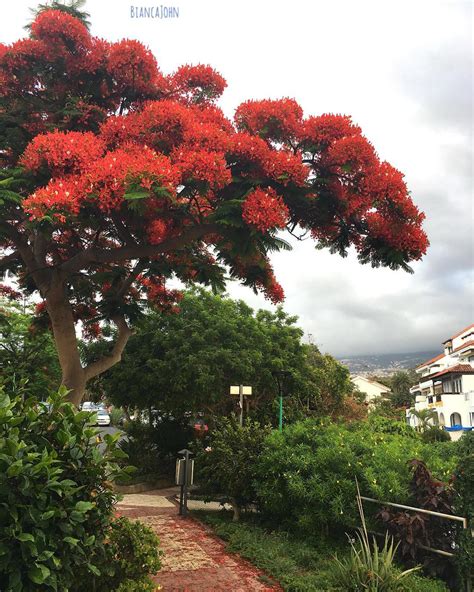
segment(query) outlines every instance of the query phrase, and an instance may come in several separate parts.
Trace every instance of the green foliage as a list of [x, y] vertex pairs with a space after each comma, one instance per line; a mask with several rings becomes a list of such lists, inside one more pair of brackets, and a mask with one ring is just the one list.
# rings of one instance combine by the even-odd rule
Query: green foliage
[[121, 424], [125, 417], [125, 413], [122, 409], [118, 407], [115, 407], [111, 410], [110, 415], [111, 423], [112, 425], [117, 427], [121, 426]]
[[411, 415], [417, 418], [417, 425], [416, 429], [420, 432], [424, 432], [432, 428], [433, 426], [432, 422], [437, 418], [437, 413], [435, 409], [426, 408], [428, 409], [421, 409], [419, 410], [411, 409]]
[[[459, 457], [459, 461], [454, 476], [454, 487], [459, 496], [458, 502], [457, 513], [468, 518], [470, 528], [473, 528], [474, 522], [474, 432], [470, 431], [465, 433], [457, 443], [457, 450]], [[469, 574], [471, 580], [474, 580], [474, 538], [468, 530], [462, 532], [459, 539], [460, 551], [456, 561], [460, 576], [464, 581]]]
[[396, 407], [411, 407], [414, 403], [414, 395], [410, 393], [410, 389], [414, 384], [418, 382], [419, 378], [414, 370], [410, 370], [408, 371], [398, 371], [390, 377], [389, 385], [391, 390], [389, 397], [392, 403]]
[[[142, 409], [152, 408], [179, 418], [188, 412], [205, 412], [207, 416], [228, 414], [236, 409], [236, 398], [229, 397], [229, 386], [235, 384], [252, 384], [253, 394], [249, 401], [252, 415], [265, 423], [269, 421], [276, 425], [278, 414], [277, 404], [278, 388], [272, 372], [286, 370], [292, 375], [283, 385], [285, 400], [284, 410], [286, 422], [303, 415], [331, 413], [342, 405], [343, 398], [352, 391], [348, 370], [330, 356], [322, 356], [315, 347], [301, 344], [302, 332], [295, 324], [297, 318], [289, 316], [279, 307], [275, 312], [261, 311], [255, 312], [244, 303], [212, 294], [204, 290], [186, 292], [180, 304], [180, 313], [176, 315], [164, 315], [151, 312], [142, 319], [135, 334], [129, 340], [121, 362], [95, 381], [91, 388], [97, 392], [104, 392], [115, 405], [126, 407], [132, 405]], [[88, 362], [100, 358], [108, 343], [97, 342], [84, 347], [84, 359]]]
[[[306, 537], [302, 539], [292, 533], [260, 524], [254, 516], [247, 516], [239, 523], [231, 522], [231, 518], [227, 512], [195, 512], [198, 518], [213, 528], [214, 532], [227, 542], [227, 549], [231, 552], [237, 553], [277, 580], [286, 592], [348, 592], [345, 588], [336, 587], [334, 580], [334, 553], [343, 558], [347, 553], [345, 536], [341, 541], [319, 536], [314, 538]], [[407, 592], [447, 592], [446, 588], [441, 582], [410, 574], [405, 581]]]
[[155, 574], [161, 567], [160, 557], [162, 553], [159, 549], [159, 539], [150, 528], [139, 522], [133, 522], [124, 517], [113, 520], [105, 546], [106, 562], [105, 560], [102, 577], [96, 583], [95, 592], [106, 592], [110, 590], [126, 592], [152, 592], [156, 589], [148, 574]]
[[434, 445], [425, 445], [418, 436], [410, 437], [396, 433], [379, 432], [371, 422], [362, 422], [346, 425], [323, 421], [306, 420], [289, 426], [280, 433], [274, 431], [267, 437], [263, 451], [258, 459], [256, 488], [262, 510], [275, 519], [290, 526], [309, 531], [330, 527], [343, 527], [358, 523], [354, 500], [356, 495], [354, 477], [358, 478], [362, 493], [370, 497], [404, 503], [409, 499], [411, 474], [407, 461], [415, 458], [424, 459], [437, 476], [445, 479], [452, 473], [456, 460], [454, 453], [449, 459], [437, 454]]
[[248, 419], [242, 427], [234, 415], [229, 418], [222, 418], [213, 429], [207, 446], [202, 445], [198, 452], [196, 460], [197, 472], [196, 479], [204, 491], [223, 494], [233, 504], [235, 520], [239, 519], [239, 511], [240, 507], [255, 501], [256, 496], [254, 487], [254, 483], [259, 477], [256, 469], [258, 459], [262, 451], [265, 438], [270, 429]]
[[416, 568], [404, 571], [399, 570], [395, 564], [395, 555], [397, 548], [392, 538], [386, 536], [383, 546], [380, 550], [374, 537], [370, 543], [366, 530], [356, 533], [357, 540], [351, 543], [350, 557], [342, 559], [335, 557], [334, 577], [335, 583], [342, 589], [348, 592], [358, 592], [362, 590], [369, 592], [400, 592], [407, 589], [404, 581]]
[[162, 474], [169, 471], [175, 460], [178, 451], [188, 446], [193, 437], [193, 431], [187, 419], [177, 419], [170, 417], [156, 417], [152, 416], [151, 423], [138, 420], [128, 422], [125, 426], [127, 438], [121, 441], [120, 446], [127, 454], [129, 462], [138, 469], [139, 474]]
[[116, 499], [111, 487], [111, 480], [122, 474], [117, 462], [125, 455], [117, 448], [118, 436], [105, 435], [105, 450], [99, 450], [96, 441], [96, 430], [91, 427], [91, 413], [77, 411], [73, 405], [64, 402], [65, 390], [49, 398], [47, 404], [39, 403], [32, 397], [24, 399], [17, 397], [11, 400], [4, 392], [0, 397], [0, 589], [7, 592], [47, 590], [76, 591], [94, 588], [94, 580], [120, 556], [106, 556], [104, 543], [110, 537], [114, 506]]
[[60, 383], [61, 373], [53, 339], [48, 329], [35, 324], [31, 307], [24, 308], [20, 304], [0, 299], [0, 357], [1, 381], [7, 391], [12, 392], [21, 388], [21, 392], [26, 395], [33, 395], [40, 399], [46, 398], [47, 394]]
[[[90, 21], [89, 23], [90, 14], [81, 9], [86, 5], [86, 0], [51, 0], [43, 4], [39, 4], [35, 9], [30, 9], [34, 20], [37, 16], [39, 14], [47, 10], [53, 9], [62, 11], [78, 19], [88, 28], [90, 28]], [[25, 29], [30, 29], [32, 25], [27, 25]]]
[[450, 438], [449, 433], [442, 429], [437, 426], [432, 426], [425, 430], [421, 435], [423, 442], [427, 443], [436, 442], [449, 442]]

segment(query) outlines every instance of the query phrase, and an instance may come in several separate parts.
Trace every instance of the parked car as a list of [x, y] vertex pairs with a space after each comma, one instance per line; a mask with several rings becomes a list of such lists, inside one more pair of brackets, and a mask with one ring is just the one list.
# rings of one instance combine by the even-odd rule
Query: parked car
[[81, 404], [81, 409], [82, 411], [86, 411], [95, 412], [97, 408], [96, 404], [90, 401], [86, 401]]
[[111, 422], [110, 416], [108, 412], [104, 409], [100, 409], [98, 410], [97, 411], [97, 425], [100, 426], [110, 426]]

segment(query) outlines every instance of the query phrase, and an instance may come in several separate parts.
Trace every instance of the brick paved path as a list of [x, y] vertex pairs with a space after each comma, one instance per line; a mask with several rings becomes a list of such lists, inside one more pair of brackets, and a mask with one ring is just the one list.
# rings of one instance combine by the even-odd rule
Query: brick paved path
[[162, 568], [154, 579], [164, 592], [251, 592], [282, 591], [278, 584], [271, 585], [268, 578], [259, 570], [238, 556], [226, 552], [224, 543], [213, 534], [209, 528], [189, 517], [184, 518], [177, 515], [177, 505], [168, 499], [175, 493], [175, 489], [169, 489], [125, 496], [118, 506], [119, 513], [130, 518], [137, 518], [148, 525], [158, 534], [164, 554], [162, 561]]

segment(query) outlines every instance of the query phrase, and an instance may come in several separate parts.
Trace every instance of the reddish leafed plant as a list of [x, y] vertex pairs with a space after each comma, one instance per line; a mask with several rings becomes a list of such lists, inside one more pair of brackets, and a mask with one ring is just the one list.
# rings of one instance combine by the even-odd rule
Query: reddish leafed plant
[[[409, 262], [421, 258], [429, 244], [422, 228], [423, 215], [412, 202], [402, 174], [377, 156], [374, 148], [348, 116], [328, 114], [307, 117], [294, 99], [247, 101], [237, 108], [234, 120], [227, 118], [215, 103], [226, 87], [225, 79], [208, 65], [185, 65], [169, 75], [162, 73], [152, 52], [136, 40], [124, 40], [112, 43], [93, 37], [82, 21], [60, 10], [42, 10], [31, 25], [29, 37], [8, 45], [0, 45], [0, 148], [1, 268], [17, 274], [26, 293], [40, 292], [51, 322], [65, 383], [71, 390], [71, 401], [80, 402], [87, 381], [119, 361], [133, 322], [145, 304], [172, 310], [178, 294], [166, 288], [166, 279], [172, 277], [222, 288], [228, 273], [278, 303], [284, 294], [274, 275], [267, 254], [286, 245], [277, 235], [278, 230], [309, 232], [320, 245], [342, 255], [353, 245], [362, 263], [409, 270]], [[83, 368], [76, 344], [75, 323], [80, 318], [94, 338], [105, 323], [115, 323], [117, 330], [109, 355]]]

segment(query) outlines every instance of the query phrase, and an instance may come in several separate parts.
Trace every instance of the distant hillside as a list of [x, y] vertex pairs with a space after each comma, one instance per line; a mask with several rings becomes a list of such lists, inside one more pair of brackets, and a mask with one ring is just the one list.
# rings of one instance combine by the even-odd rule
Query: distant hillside
[[347, 366], [352, 374], [368, 375], [373, 374], [385, 375], [401, 370], [413, 368], [427, 360], [439, 354], [439, 351], [424, 351], [426, 352], [403, 353], [372, 355], [363, 355], [338, 358], [340, 362]]

